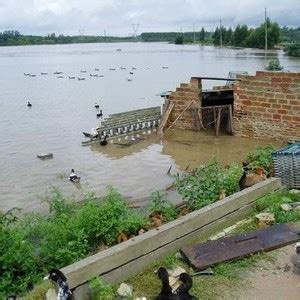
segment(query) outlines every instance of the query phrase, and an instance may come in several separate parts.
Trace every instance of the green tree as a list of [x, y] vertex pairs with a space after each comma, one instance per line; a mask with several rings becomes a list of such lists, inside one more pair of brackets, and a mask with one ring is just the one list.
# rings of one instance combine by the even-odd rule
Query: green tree
[[300, 43], [293, 43], [288, 45], [284, 48], [284, 52], [289, 56], [300, 57]]
[[246, 46], [246, 42], [248, 35], [248, 29], [247, 25], [243, 25], [243, 26], [238, 25], [235, 30], [233, 36], [233, 45], [237, 47], [244, 47]]
[[202, 26], [199, 36], [199, 40], [203, 45], [205, 42], [205, 30]]
[[220, 45], [220, 31], [219, 27], [217, 27], [213, 35], [212, 34], [213, 44], [216, 45]]
[[178, 36], [177, 38], [176, 36], [175, 43], [176, 44], [183, 44], [184, 40], [183, 36]]
[[233, 32], [231, 26], [226, 32], [225, 30], [224, 43], [226, 45], [232, 45], [233, 39]]

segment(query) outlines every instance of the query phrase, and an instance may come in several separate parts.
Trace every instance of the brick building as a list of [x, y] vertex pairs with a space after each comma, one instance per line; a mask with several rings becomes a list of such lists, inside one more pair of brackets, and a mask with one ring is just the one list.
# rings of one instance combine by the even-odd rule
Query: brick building
[[184, 129], [195, 129], [194, 117], [192, 113], [193, 108], [202, 108], [208, 105], [218, 105], [223, 104], [232, 105], [233, 113], [233, 130], [234, 134], [241, 136], [260, 138], [264, 137], [283, 140], [300, 139], [300, 73], [279, 72], [257, 71], [255, 76], [244, 75], [240, 75], [231, 89], [223, 88], [214, 89], [209, 95], [202, 91], [202, 78], [192, 78], [190, 83], [182, 83], [178, 89], [170, 94], [168, 101], [175, 104], [173, 109], [168, 119], [167, 126], [176, 121], [173, 127]]

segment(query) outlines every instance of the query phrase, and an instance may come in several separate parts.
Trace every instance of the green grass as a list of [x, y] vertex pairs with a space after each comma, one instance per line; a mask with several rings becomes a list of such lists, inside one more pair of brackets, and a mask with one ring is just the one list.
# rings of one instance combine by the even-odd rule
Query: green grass
[[[234, 291], [242, 287], [247, 281], [247, 275], [252, 271], [258, 268], [264, 268], [267, 263], [274, 264], [277, 260], [275, 252], [262, 252], [245, 258], [230, 262], [221, 263], [213, 267], [214, 272], [214, 276], [197, 276], [193, 277], [193, 287], [190, 293], [202, 299], [211, 299], [222, 298], [224, 288], [227, 291]], [[157, 277], [153, 272], [160, 266], [170, 267], [175, 266], [180, 266], [190, 273], [194, 271], [184, 262], [176, 257], [172, 254], [149, 267], [145, 271], [130, 279], [129, 282], [134, 288], [134, 296], [139, 297], [144, 296], [150, 298], [159, 293], [161, 286], [160, 282]], [[256, 201], [256, 209], [253, 213], [253, 217], [259, 211], [267, 209], [275, 214], [276, 223], [295, 222], [300, 221], [299, 211], [289, 212], [283, 212], [280, 208], [281, 203], [296, 202], [300, 201], [300, 195], [291, 194], [288, 190], [280, 192], [271, 193], [261, 198]], [[234, 229], [230, 234], [238, 234], [259, 229], [254, 217], [252, 222], [244, 224]], [[194, 242], [204, 242], [204, 238]]]

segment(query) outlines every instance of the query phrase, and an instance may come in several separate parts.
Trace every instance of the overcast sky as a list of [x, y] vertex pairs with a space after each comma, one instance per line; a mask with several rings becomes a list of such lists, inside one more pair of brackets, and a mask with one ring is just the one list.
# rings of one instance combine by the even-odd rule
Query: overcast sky
[[79, 30], [84, 30], [85, 35], [103, 35], [104, 31], [111, 35], [133, 35], [133, 24], [139, 24], [138, 33], [153, 31], [191, 31], [195, 22], [197, 31], [202, 26], [211, 31], [217, 26], [220, 18], [225, 27], [246, 24], [250, 26], [256, 26], [263, 22], [264, 14], [264, 9], [266, 5], [268, 15], [271, 19], [278, 22], [281, 26], [285, 25], [296, 27], [300, 26], [300, 0], [0, 0], [0, 31], [12, 29], [17, 30], [24, 34], [46, 34], [51, 33], [79, 35]]

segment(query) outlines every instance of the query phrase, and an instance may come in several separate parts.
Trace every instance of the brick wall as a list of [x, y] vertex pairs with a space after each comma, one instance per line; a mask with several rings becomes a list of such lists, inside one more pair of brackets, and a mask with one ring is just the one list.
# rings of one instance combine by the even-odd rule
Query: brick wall
[[296, 139], [300, 139], [300, 73], [275, 72], [257, 71], [255, 76], [242, 75], [238, 77], [242, 80], [238, 83], [234, 84], [234, 130], [236, 135], [251, 137], [264, 138], [264, 137], [283, 140]]
[[[191, 78], [190, 83], [181, 83], [179, 87], [175, 91], [171, 93], [168, 99], [175, 103], [173, 110], [169, 118], [167, 127], [176, 120], [176, 119], [184, 110], [193, 99], [199, 106], [201, 101], [201, 93], [202, 89], [201, 80]], [[190, 111], [186, 110], [182, 115], [173, 127], [183, 129], [195, 129], [194, 120]], [[195, 107], [196, 103], [194, 106]]]

